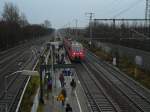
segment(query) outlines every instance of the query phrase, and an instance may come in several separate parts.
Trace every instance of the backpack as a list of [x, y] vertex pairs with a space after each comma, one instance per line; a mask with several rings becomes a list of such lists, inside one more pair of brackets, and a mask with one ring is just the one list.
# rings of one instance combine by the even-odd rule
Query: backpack
[[71, 87], [75, 88], [76, 86], [76, 82], [75, 81], [71, 81], [70, 86], [71, 84]]
[[73, 88], [77, 87], [76, 86], [76, 82], [73, 83]]
[[72, 109], [72, 108], [68, 103], [66, 107], [66, 112], [73, 112]]
[[71, 107], [67, 107], [69, 108], [66, 108], [66, 112], [72, 112], [72, 108]]

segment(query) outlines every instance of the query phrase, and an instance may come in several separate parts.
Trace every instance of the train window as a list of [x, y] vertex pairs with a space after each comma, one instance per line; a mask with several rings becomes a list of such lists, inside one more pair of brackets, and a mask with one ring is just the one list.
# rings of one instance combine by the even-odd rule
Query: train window
[[78, 52], [82, 50], [82, 47], [78, 46], [74, 47], [73, 46], [73, 50]]

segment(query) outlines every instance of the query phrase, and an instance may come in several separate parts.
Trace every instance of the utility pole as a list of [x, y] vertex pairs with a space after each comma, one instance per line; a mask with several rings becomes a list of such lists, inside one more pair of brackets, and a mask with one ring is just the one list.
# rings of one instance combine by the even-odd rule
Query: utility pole
[[70, 38], [70, 31], [71, 33], [70, 28], [70, 22], [68, 22], [68, 35]]
[[93, 15], [96, 13], [89, 12], [91, 13], [86, 13], [86, 15], [89, 15], [89, 21], [90, 33], [90, 42], [89, 43], [91, 47], [92, 43], [92, 23]]
[[75, 35], [77, 40], [78, 37], [77, 36], [77, 28], [78, 20], [76, 18], [75, 22], [76, 26], [76, 32], [75, 30], [76, 33]]
[[149, 22], [150, 16], [150, 0], [146, 0], [146, 4], [145, 13], [146, 25], [150, 25], [150, 20]]
[[145, 15], [145, 19], [146, 19], [145, 23], [146, 27], [146, 31], [148, 32], [148, 36], [150, 36], [150, 0], [146, 0], [146, 4]]

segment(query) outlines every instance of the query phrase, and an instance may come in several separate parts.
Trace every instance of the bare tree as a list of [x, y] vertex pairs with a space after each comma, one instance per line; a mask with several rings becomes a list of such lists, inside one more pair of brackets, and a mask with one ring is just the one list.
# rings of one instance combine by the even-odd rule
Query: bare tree
[[[53, 32], [53, 29], [49, 27], [51, 26], [51, 25], [49, 21], [47, 21], [43, 22], [43, 26], [38, 24], [29, 24], [27, 19], [24, 13], [19, 14], [19, 10], [17, 6], [11, 3], [5, 3], [4, 8], [2, 13], [2, 17], [0, 14], [0, 50], [4, 50], [10, 48], [19, 44], [25, 40], [27, 40], [33, 38], [33, 37], [36, 38], [41, 36], [41, 37], [45, 35], [50, 34]], [[46, 28], [47, 27], [48, 27], [50, 28]]]
[[29, 23], [24, 13], [21, 13], [20, 20], [20, 25], [21, 27], [25, 27], [25, 26], [29, 25]]
[[51, 22], [49, 20], [45, 20], [44, 23], [44, 27], [47, 28], [51, 28]]
[[17, 6], [13, 4], [8, 2], [9, 3], [5, 3], [3, 12], [2, 17], [4, 21], [11, 22], [19, 23], [20, 18], [19, 15], [19, 10]]

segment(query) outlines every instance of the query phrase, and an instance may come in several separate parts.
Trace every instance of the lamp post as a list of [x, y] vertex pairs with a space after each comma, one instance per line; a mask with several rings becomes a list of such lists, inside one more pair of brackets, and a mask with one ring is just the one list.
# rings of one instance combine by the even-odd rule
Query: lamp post
[[[7, 99], [7, 94], [8, 90], [6, 89], [8, 89], [7, 84], [7, 79], [13, 76], [18, 73], [23, 73], [20, 75], [32, 76], [36, 76], [40, 73], [37, 71], [23, 70], [19, 71], [17, 71], [10, 74], [4, 77], [5, 91], [5, 95]], [[8, 111], [8, 108], [7, 103], [5, 108], [6, 112]]]

